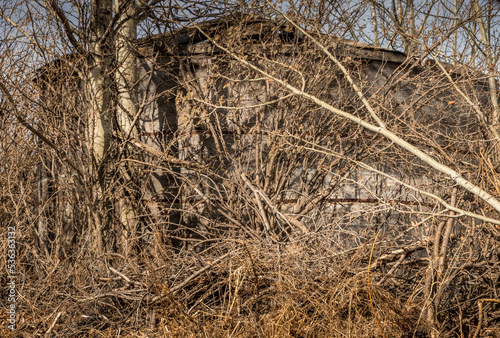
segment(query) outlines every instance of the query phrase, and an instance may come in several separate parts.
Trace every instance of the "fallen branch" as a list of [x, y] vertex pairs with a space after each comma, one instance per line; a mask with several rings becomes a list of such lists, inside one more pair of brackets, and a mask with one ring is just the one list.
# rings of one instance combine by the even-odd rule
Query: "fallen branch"
[[[430, 241], [418, 241], [412, 243], [405, 247], [391, 251], [391, 252], [381, 255], [372, 266], [372, 270], [374, 270], [380, 265], [382, 261], [389, 262], [396, 260], [397, 257], [407, 257], [416, 251], [427, 248], [431, 243]], [[398, 265], [402, 263], [400, 261]]]
[[133, 284], [137, 286], [144, 287], [144, 285], [143, 284], [139, 282], [133, 281], [125, 275], [119, 271], [113, 268], [114, 267], [109, 267], [109, 270], [121, 277], [121, 279], [122, 279], [128, 283], [128, 285], [129, 285]]
[[[292, 225], [299, 229], [305, 234], [309, 233], [308, 229], [303, 223], [292, 217], [286, 215], [280, 212], [277, 208], [267, 197], [259, 188], [253, 186], [243, 172], [240, 176], [242, 179], [253, 192], [260, 195], [266, 203], [272, 210], [272, 211], [278, 215], [286, 222], [291, 226]], [[257, 199], [258, 204], [260, 199]]]

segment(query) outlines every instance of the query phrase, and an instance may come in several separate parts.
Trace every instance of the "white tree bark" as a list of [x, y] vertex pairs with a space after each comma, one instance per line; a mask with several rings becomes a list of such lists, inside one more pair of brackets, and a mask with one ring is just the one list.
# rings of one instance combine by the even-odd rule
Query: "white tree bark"
[[137, 60], [134, 47], [137, 37], [137, 11], [134, 3], [126, 0], [115, 0], [115, 10], [119, 16], [115, 38], [116, 55], [117, 69], [115, 73], [115, 79], [117, 87], [118, 95], [117, 118], [120, 129], [125, 134], [133, 137], [137, 137], [137, 130], [132, 124], [138, 112], [136, 92], [134, 88], [137, 81]]
[[91, 54], [92, 62], [88, 78], [88, 88], [90, 103], [88, 138], [96, 165], [100, 165], [105, 156], [110, 144], [112, 122], [111, 107], [111, 79], [110, 74], [112, 57], [110, 45], [103, 38], [111, 21], [112, 9], [112, 0], [92, 0], [92, 7], [93, 21], [92, 26], [92, 39], [89, 46]]
[[[93, 187], [93, 195], [96, 200], [101, 200], [105, 189], [104, 185], [103, 166], [109, 147], [112, 133], [111, 76], [112, 49], [109, 40], [109, 27], [111, 22], [112, 12], [112, 0], [92, 0], [92, 7], [91, 40], [89, 46], [91, 60], [89, 65], [90, 69], [89, 74], [86, 80], [89, 104], [87, 139], [91, 153], [92, 163], [91, 161], [90, 166], [97, 169], [95, 176], [99, 185]], [[97, 252], [102, 252], [102, 218], [98, 209], [91, 210], [93, 221], [89, 224], [92, 238], [92, 244]]]
[[481, 37], [484, 47], [484, 51], [486, 58], [488, 70], [488, 81], [490, 92], [490, 97], [493, 108], [492, 120], [491, 123], [494, 129], [498, 132], [500, 126], [499, 109], [497, 89], [495, 69], [494, 57], [490, 42], [488, 38], [487, 29], [482, 16], [481, 11], [478, 0], [474, 0], [474, 5], [477, 16], [477, 23], [480, 29]]
[[[115, 0], [115, 12], [118, 17], [115, 39], [116, 62], [115, 81], [117, 88], [117, 97], [118, 101], [116, 110], [118, 125], [122, 133], [128, 137], [138, 138], [138, 132], [134, 122], [138, 112], [137, 99], [135, 88], [137, 80], [137, 59], [135, 53], [135, 46], [137, 38], [137, 10], [135, 5], [135, 1], [119, 0]], [[121, 240], [124, 253], [128, 255], [132, 246], [131, 240], [136, 232], [138, 223], [136, 213], [132, 205], [132, 201], [121, 195], [119, 205], [120, 218], [122, 225]], [[122, 164], [120, 171], [124, 180], [131, 181], [126, 168]]]

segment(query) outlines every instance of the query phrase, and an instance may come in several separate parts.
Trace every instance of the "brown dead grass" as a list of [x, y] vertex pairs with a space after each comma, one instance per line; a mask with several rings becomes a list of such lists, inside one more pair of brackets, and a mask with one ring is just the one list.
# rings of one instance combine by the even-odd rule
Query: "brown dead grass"
[[[166, 248], [147, 253], [141, 253], [133, 259], [125, 259], [112, 255], [93, 256], [83, 252], [65, 260], [44, 260], [34, 255], [35, 250], [26, 248], [22, 273], [23, 279], [20, 291], [18, 329], [14, 335], [34, 337], [44, 336], [60, 311], [60, 316], [52, 330], [52, 336], [71, 337], [241, 337], [379, 337], [382, 331], [385, 337], [419, 336], [426, 331], [418, 303], [405, 300], [375, 283], [376, 273], [368, 285], [366, 259], [370, 252], [364, 247], [342, 254], [328, 241], [311, 236], [280, 244], [226, 239], [196, 255], [190, 250], [174, 252]], [[378, 329], [370, 303], [370, 292], [380, 327]], [[120, 271], [130, 282], [109, 270], [109, 266]], [[229, 252], [227, 258], [215, 264], [217, 258]], [[196, 275], [204, 265], [209, 265], [205, 271]], [[37, 264], [27, 263], [38, 259]]]

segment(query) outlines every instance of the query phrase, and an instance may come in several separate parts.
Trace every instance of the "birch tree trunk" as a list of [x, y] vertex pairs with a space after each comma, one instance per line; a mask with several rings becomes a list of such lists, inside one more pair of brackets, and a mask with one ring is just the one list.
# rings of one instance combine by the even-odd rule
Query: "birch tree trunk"
[[[91, 166], [99, 186], [94, 186], [93, 197], [98, 200], [102, 199], [104, 188], [104, 176], [103, 171], [107, 154], [110, 144], [112, 123], [111, 100], [111, 76], [110, 76], [112, 57], [109, 35], [107, 31], [111, 21], [112, 11], [112, 0], [92, 0], [92, 11], [91, 40], [89, 45], [90, 57], [90, 71], [87, 80], [87, 89], [89, 96], [89, 112], [88, 133], [87, 137], [90, 147], [92, 161]], [[99, 214], [99, 210], [92, 210], [93, 216], [92, 241], [95, 247], [100, 251], [102, 243], [102, 218]]]
[[91, 30], [92, 38], [90, 43], [91, 67], [88, 80], [88, 89], [90, 96], [89, 135], [89, 140], [96, 167], [101, 165], [104, 159], [110, 144], [111, 126], [111, 79], [110, 74], [112, 57], [111, 50], [111, 46], [108, 39], [104, 36], [107, 28], [110, 24], [112, 12], [111, 0], [93, 0], [92, 5], [93, 17], [94, 21]]
[[133, 121], [136, 116], [138, 111], [136, 93], [134, 89], [137, 81], [137, 68], [134, 44], [137, 38], [137, 27], [136, 8], [134, 3], [130, 3], [130, 1], [116, 0], [114, 5], [119, 16], [118, 25], [115, 38], [117, 69], [115, 77], [118, 93], [117, 120], [121, 131], [126, 135], [137, 137], [137, 130], [133, 125]]
[[477, 17], [476, 21], [479, 27], [481, 35], [481, 40], [484, 46], [484, 51], [486, 59], [487, 65], [488, 75], [488, 81], [490, 92], [490, 97], [493, 108], [492, 120], [491, 123], [494, 129], [498, 131], [500, 123], [498, 98], [497, 91], [497, 86], [495, 76], [495, 67], [494, 56], [493, 52], [488, 35], [487, 25], [485, 25], [479, 2], [475, 0], [474, 5]]
[[[125, 137], [131, 137], [138, 139], [138, 133], [137, 129], [134, 125], [134, 121], [137, 117], [138, 112], [137, 97], [135, 87], [137, 80], [137, 68], [134, 44], [137, 38], [137, 10], [134, 2], [123, 0], [115, 0], [115, 11], [118, 16], [117, 30], [115, 36], [116, 64], [115, 81], [117, 88], [117, 108], [116, 112], [117, 116], [118, 126]], [[121, 192], [119, 206], [120, 220], [122, 224], [121, 239], [123, 251], [127, 256], [130, 252], [130, 248], [133, 246], [131, 242], [137, 228], [137, 220], [136, 213], [133, 207], [133, 201], [125, 196], [124, 191]], [[122, 165], [120, 171], [124, 180], [128, 182], [132, 180], [126, 167]], [[129, 153], [127, 149], [123, 147], [122, 151]]]

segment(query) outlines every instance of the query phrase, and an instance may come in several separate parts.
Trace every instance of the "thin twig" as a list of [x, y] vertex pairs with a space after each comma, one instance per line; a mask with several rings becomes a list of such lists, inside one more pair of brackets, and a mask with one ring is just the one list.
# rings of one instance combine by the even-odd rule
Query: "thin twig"
[[58, 312], [58, 313], [55, 318], [51, 325], [47, 331], [45, 335], [49, 335], [62, 313], [63, 312]]

